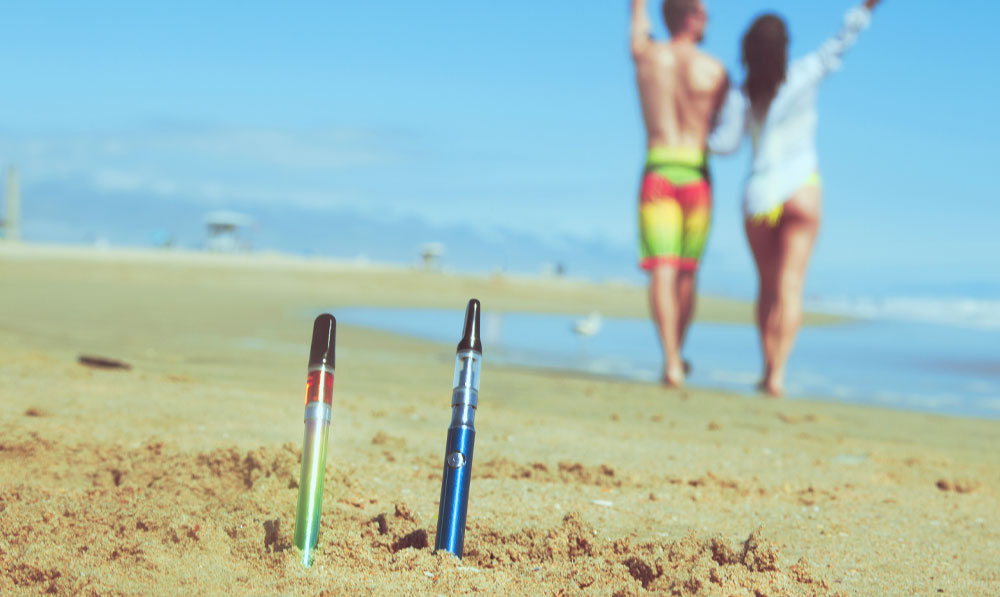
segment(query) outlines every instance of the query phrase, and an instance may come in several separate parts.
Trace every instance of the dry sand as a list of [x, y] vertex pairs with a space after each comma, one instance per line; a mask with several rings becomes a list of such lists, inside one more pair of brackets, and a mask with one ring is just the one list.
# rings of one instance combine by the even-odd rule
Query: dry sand
[[[444, 306], [459, 309], [474, 295], [490, 310], [599, 311], [609, 315], [641, 315], [646, 311], [641, 290], [571, 282], [459, 277], [276, 257], [230, 258], [171, 253], [105, 252], [0, 245], [0, 594], [421, 594], [686, 595], [1000, 595], [1000, 423], [805, 401], [773, 401], [700, 390], [666, 391], [654, 386], [492, 366], [486, 349], [465, 559], [432, 554], [454, 348], [342, 325], [339, 331], [336, 390], [320, 543], [314, 567], [304, 570], [291, 543], [302, 426], [302, 398], [311, 319], [321, 310], [351, 305]], [[706, 299], [699, 314], [716, 321], [745, 321], [747, 306]], [[121, 360], [131, 369], [95, 369], [77, 363], [82, 354]]]

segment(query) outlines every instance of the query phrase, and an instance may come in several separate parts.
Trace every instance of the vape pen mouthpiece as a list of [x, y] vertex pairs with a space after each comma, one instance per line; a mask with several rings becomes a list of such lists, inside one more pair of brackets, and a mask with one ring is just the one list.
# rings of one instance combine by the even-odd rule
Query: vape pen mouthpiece
[[311, 343], [309, 362], [309, 368], [321, 366], [331, 369], [335, 369], [336, 320], [334, 316], [329, 314], [322, 314], [315, 318]]
[[464, 325], [463, 336], [457, 347], [457, 351], [468, 350], [472, 350], [481, 354], [482, 350], [480, 320], [480, 301], [474, 298], [469, 301], [466, 312]]

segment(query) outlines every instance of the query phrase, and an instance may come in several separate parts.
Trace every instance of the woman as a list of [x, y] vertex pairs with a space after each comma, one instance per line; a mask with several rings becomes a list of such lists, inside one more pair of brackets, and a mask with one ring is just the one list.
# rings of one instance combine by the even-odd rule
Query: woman
[[881, 0], [867, 0], [863, 5], [849, 10], [842, 30], [814, 52], [789, 64], [787, 59], [788, 35], [784, 21], [775, 14], [765, 14], [754, 21], [742, 39], [742, 60], [747, 74], [742, 88], [731, 91], [709, 144], [713, 153], [731, 153], [737, 150], [744, 135], [749, 134], [753, 142], [753, 160], [744, 195], [745, 230], [757, 266], [759, 287], [756, 308], [756, 319], [764, 355], [764, 372], [758, 388], [772, 396], [783, 395], [787, 362], [801, 321], [803, 285], [808, 260], [817, 234], [820, 216], [821, 188], [815, 144], [818, 87], [827, 75], [839, 68], [842, 56], [870, 21], [870, 12]]

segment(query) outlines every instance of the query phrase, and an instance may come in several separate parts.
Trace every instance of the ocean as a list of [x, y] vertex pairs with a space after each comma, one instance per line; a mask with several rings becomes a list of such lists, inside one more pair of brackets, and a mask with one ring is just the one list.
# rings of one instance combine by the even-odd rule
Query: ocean
[[[789, 398], [805, 397], [909, 410], [986, 418], [1000, 418], [1000, 301], [887, 299], [867, 301], [838, 300], [809, 306], [813, 309], [855, 317], [845, 324], [803, 327], [791, 358], [786, 388]], [[534, 368], [570, 371], [655, 383], [660, 377], [660, 349], [652, 322], [644, 318], [615, 318], [490, 311], [483, 305], [484, 377], [491, 362]], [[687, 381], [691, 386], [753, 394], [761, 366], [757, 332], [752, 325], [695, 323], [689, 332], [684, 354], [694, 367]], [[384, 330], [444, 343], [456, 343], [461, 334], [463, 310], [413, 309], [388, 309], [357, 307], [334, 311], [341, 323]], [[585, 336], [575, 331], [582, 320], [588, 320], [594, 334]]]

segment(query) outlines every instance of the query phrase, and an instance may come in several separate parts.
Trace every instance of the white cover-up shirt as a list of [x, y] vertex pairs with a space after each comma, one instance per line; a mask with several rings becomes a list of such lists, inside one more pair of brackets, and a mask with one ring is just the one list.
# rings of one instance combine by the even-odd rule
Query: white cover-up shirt
[[787, 201], [818, 169], [816, 142], [818, 88], [825, 77], [841, 67], [843, 55], [870, 22], [870, 11], [863, 7], [854, 7], [846, 14], [843, 28], [816, 51], [791, 63], [785, 79], [772, 102], [764, 120], [760, 121], [754, 114], [743, 89], [730, 90], [716, 127], [709, 139], [709, 150], [718, 154], [734, 153], [738, 149], [744, 136], [749, 133], [753, 143], [753, 154], [751, 170], [746, 182], [743, 205], [745, 214], [749, 216], [766, 213]]

